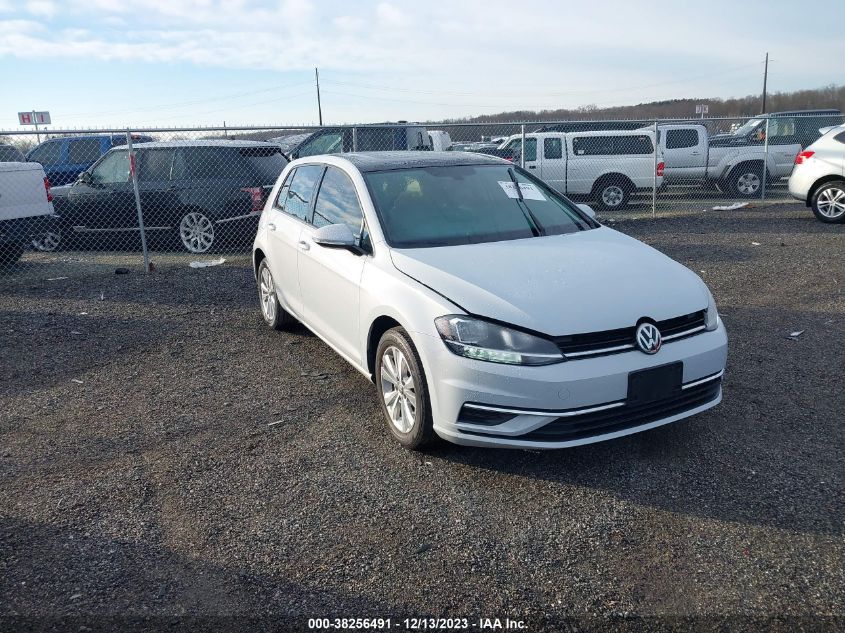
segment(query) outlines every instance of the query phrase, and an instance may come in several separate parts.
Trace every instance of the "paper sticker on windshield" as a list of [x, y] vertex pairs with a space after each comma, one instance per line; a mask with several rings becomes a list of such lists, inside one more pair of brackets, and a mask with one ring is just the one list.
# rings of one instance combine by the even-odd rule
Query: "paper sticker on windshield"
[[[523, 199], [530, 200], [546, 201], [546, 198], [540, 190], [532, 183], [519, 183], [519, 192], [521, 192]], [[517, 191], [515, 183], [511, 181], [498, 181], [498, 183], [502, 188], [508, 197], [514, 199], [519, 199], [520, 195]]]
[[532, 183], [519, 183], [520, 190], [524, 199], [531, 200], [546, 201], [546, 198], [540, 190]]

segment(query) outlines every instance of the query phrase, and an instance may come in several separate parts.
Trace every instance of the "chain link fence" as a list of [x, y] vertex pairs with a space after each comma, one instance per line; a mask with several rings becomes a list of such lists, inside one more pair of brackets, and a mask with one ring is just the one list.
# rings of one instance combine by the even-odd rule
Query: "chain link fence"
[[157, 267], [223, 259], [247, 262], [258, 220], [270, 190], [289, 160], [320, 154], [359, 151], [463, 151], [489, 154], [512, 162], [578, 202], [592, 205], [602, 221], [632, 216], [695, 212], [757, 200], [788, 201], [786, 182], [798, 153], [819, 137], [822, 128], [843, 123], [841, 114], [714, 119], [412, 124], [407, 123], [324, 127], [268, 127], [42, 131], [38, 134], [18, 131], [0, 132], [0, 265], [3, 276], [30, 273], [47, 278], [77, 273], [81, 269]]

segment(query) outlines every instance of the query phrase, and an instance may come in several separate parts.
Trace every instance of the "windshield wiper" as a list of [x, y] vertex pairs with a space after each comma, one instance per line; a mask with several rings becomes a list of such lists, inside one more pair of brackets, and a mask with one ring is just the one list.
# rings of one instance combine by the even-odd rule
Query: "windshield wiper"
[[511, 180], [514, 184], [518, 197], [519, 204], [518, 205], [522, 211], [524, 216], [531, 226], [532, 233], [535, 237], [545, 235], [545, 231], [540, 223], [530, 209], [525, 201], [518, 183], [512, 169], [508, 168], [508, 173]]

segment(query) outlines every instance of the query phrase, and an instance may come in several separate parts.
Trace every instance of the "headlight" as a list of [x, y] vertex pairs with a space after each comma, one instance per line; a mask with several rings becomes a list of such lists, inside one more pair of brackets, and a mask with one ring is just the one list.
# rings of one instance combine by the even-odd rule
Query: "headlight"
[[713, 331], [717, 329], [719, 320], [716, 304], [712, 294], [708, 289], [709, 303], [706, 312], [705, 331]]
[[497, 325], [480, 319], [457, 315], [447, 315], [435, 319], [436, 328], [447, 347], [457, 355], [484, 361], [520, 365], [545, 365], [566, 360], [555, 344], [548, 340], [513, 329]]

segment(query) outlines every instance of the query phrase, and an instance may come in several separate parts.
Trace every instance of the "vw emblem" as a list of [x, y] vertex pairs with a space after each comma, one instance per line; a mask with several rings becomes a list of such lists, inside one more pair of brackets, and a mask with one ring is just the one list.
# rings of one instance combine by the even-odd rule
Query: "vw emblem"
[[656, 354], [662, 345], [662, 337], [660, 332], [656, 325], [648, 322], [644, 322], [639, 325], [636, 330], [635, 337], [637, 345], [641, 351], [647, 354]]

